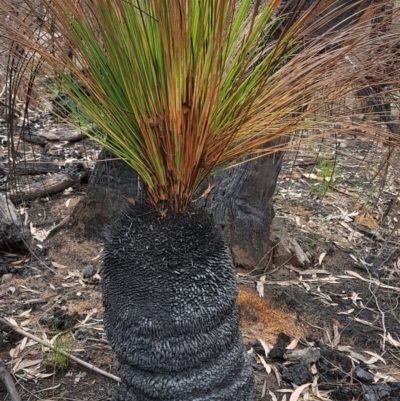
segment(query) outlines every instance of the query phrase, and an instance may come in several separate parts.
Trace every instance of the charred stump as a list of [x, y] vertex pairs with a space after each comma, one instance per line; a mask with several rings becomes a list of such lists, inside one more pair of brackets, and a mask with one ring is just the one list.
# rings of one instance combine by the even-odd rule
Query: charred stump
[[[235, 264], [250, 269], [257, 267], [261, 269], [267, 266], [268, 262], [269, 236], [270, 225], [274, 215], [272, 198], [282, 163], [282, 153], [275, 153], [217, 174], [211, 181], [203, 184], [199, 189], [194, 197], [197, 201], [196, 206], [200, 209], [206, 208], [214, 218], [215, 223], [221, 231], [224, 239], [232, 253]], [[132, 203], [139, 204], [143, 202], [143, 186], [136, 172], [125, 163], [117, 159], [108, 151], [102, 149], [98, 161], [90, 178], [86, 196], [78, 203], [73, 212], [70, 221], [76, 229], [78, 234], [88, 237], [104, 238], [104, 229], [118, 218], [125, 209]], [[207, 192], [208, 185], [211, 191]], [[202, 196], [206, 190], [207, 195]]]
[[9, 251], [14, 248], [23, 249], [29, 249], [28, 243], [30, 242], [30, 231], [25, 225], [21, 216], [11, 201], [4, 195], [0, 194], [0, 248]]

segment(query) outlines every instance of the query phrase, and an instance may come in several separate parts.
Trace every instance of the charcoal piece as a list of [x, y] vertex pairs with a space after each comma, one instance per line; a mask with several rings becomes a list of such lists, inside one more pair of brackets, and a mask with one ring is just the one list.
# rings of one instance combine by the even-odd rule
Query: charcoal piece
[[340, 353], [326, 349], [321, 351], [321, 357], [317, 363], [317, 367], [323, 381], [341, 380], [347, 377], [351, 370], [352, 364], [350, 358]]
[[255, 353], [264, 357], [267, 357], [266, 353], [265, 355], [265, 350], [264, 348], [258, 340], [250, 343], [250, 345], [253, 349]]
[[30, 133], [31, 132], [25, 132], [21, 133], [21, 139], [26, 142], [44, 147], [47, 143], [48, 143], [46, 139]]
[[387, 384], [390, 388], [391, 393], [391, 397], [399, 397], [400, 395], [400, 382], [388, 382]]
[[286, 346], [289, 341], [290, 341], [290, 337], [283, 333], [279, 333], [278, 335], [278, 339], [276, 344], [271, 350], [268, 355], [269, 358], [282, 358], [286, 351]]
[[94, 267], [91, 265], [87, 265], [83, 268], [82, 273], [82, 277], [84, 278], [88, 278], [92, 277], [95, 273]]
[[390, 387], [386, 384], [372, 385], [368, 385], [362, 384], [362, 387], [364, 394], [365, 401], [381, 401], [386, 400], [389, 398], [391, 391]]
[[351, 401], [355, 399], [360, 400], [361, 391], [359, 387], [354, 385], [350, 386], [349, 385], [339, 386], [334, 385], [333, 389], [330, 393], [330, 398], [334, 401]]
[[62, 331], [70, 329], [76, 325], [81, 317], [78, 313], [74, 312], [75, 313], [70, 314], [58, 307], [55, 307], [49, 311], [47, 315], [46, 315], [40, 319], [40, 323], [43, 324], [56, 331], [62, 330]]
[[366, 371], [359, 366], [357, 366], [354, 371], [353, 374], [356, 379], [361, 381], [365, 383], [372, 383], [374, 378], [374, 375]]
[[76, 339], [79, 340], [84, 340], [88, 333], [86, 329], [80, 328], [76, 330], [75, 330], [73, 334]]
[[282, 379], [290, 384], [301, 385], [311, 381], [312, 379], [312, 374], [309, 365], [304, 363], [297, 363], [286, 367], [284, 366], [281, 370]]

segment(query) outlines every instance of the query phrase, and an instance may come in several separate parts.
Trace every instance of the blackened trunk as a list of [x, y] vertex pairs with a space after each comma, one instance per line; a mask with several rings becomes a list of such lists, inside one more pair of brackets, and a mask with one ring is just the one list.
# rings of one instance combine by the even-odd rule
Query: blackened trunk
[[78, 234], [91, 238], [104, 239], [105, 228], [117, 220], [131, 202], [141, 203], [142, 199], [142, 185], [137, 173], [123, 161], [116, 158], [113, 154], [102, 148], [93, 172], [90, 177], [86, 196], [76, 205], [70, 218], [71, 226], [74, 227]]
[[111, 228], [104, 246], [102, 271], [103, 279], [104, 324], [110, 342], [116, 353], [122, 382], [115, 400], [122, 401], [249, 401], [254, 400], [254, 384], [252, 367], [242, 342], [237, 307], [235, 301], [237, 291], [233, 263], [228, 249], [207, 212], [194, 211], [186, 214], [175, 214], [169, 211], [163, 219], [157, 211], [137, 207], [130, 210]]
[[[274, 213], [272, 199], [282, 164], [283, 152], [278, 152], [229, 169], [213, 176], [209, 185], [213, 187], [209, 194], [196, 202], [196, 206], [200, 208], [204, 207], [212, 216], [224, 239], [231, 251], [235, 265], [250, 270], [254, 269], [262, 271], [269, 265], [270, 257], [269, 233]], [[195, 195], [195, 199], [204, 191], [208, 183], [203, 183]]]

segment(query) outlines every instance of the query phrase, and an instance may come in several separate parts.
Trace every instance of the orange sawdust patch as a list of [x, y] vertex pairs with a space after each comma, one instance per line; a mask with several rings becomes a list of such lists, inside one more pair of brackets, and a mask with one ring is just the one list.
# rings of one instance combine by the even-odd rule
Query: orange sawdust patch
[[240, 312], [240, 321], [245, 341], [251, 341], [258, 337], [263, 339], [270, 343], [275, 344], [277, 339], [278, 334], [282, 332], [294, 338], [298, 338], [306, 336], [306, 331], [304, 327], [296, 323], [296, 315], [276, 308], [270, 305], [265, 299], [258, 296], [258, 294], [250, 289], [244, 287], [239, 289], [237, 300]]
[[100, 260], [98, 256], [100, 252], [100, 245], [94, 241], [88, 240], [78, 240], [75, 238], [70, 238], [64, 234], [60, 234], [49, 240], [48, 247], [48, 254], [52, 261], [65, 267], [59, 268], [53, 266], [53, 268], [58, 270], [62, 274], [68, 275], [68, 270], [73, 271], [75, 270], [82, 271], [85, 265], [91, 264], [97, 271], [100, 266]]

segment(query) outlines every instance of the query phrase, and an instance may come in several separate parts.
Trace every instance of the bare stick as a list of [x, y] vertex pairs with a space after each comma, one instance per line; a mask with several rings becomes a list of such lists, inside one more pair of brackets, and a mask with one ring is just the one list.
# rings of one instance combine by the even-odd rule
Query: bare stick
[[48, 342], [41, 339], [37, 337], [14, 325], [5, 319], [0, 317], [0, 323], [9, 327], [14, 331], [37, 342], [44, 346], [57, 352], [65, 356], [83, 366], [95, 372], [105, 376], [115, 381], [120, 382], [120, 378], [116, 376], [98, 368], [93, 365], [82, 360], [66, 352], [55, 347]]
[[21, 398], [20, 398], [13, 381], [10, 374], [9, 373], [6, 369], [4, 362], [0, 359], [0, 379], [4, 384], [10, 396], [10, 400], [13, 401], [21, 401]]

